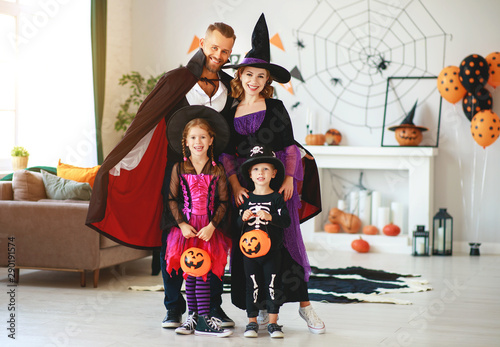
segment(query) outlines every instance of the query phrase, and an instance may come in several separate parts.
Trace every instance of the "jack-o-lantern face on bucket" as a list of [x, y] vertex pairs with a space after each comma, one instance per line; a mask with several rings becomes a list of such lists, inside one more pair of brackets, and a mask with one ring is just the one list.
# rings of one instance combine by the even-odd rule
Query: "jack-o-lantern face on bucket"
[[254, 258], [263, 256], [268, 253], [271, 246], [271, 242], [269, 237], [267, 233], [260, 229], [256, 229], [244, 233], [240, 239], [240, 249], [244, 255], [250, 258]]
[[398, 127], [395, 131], [395, 135], [396, 139], [400, 146], [418, 146], [423, 139], [423, 135], [421, 129], [414, 126], [409, 125], [407, 126], [402, 126]]
[[208, 273], [211, 267], [211, 260], [209, 254], [205, 250], [195, 247], [191, 247], [182, 253], [181, 258], [181, 267], [183, 271], [189, 275], [196, 277], [201, 277]]

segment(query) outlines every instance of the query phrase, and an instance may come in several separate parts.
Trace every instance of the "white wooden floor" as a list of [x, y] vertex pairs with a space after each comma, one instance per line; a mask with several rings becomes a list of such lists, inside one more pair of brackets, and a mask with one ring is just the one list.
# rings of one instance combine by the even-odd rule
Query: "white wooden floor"
[[330, 304], [313, 302], [314, 308], [326, 323], [327, 333], [323, 335], [310, 335], [304, 321], [298, 316], [298, 304], [285, 304], [280, 313], [280, 324], [284, 325], [285, 339], [272, 341], [265, 331], [256, 339], [246, 339], [242, 336], [246, 320], [245, 312], [232, 306], [228, 293], [223, 296], [223, 308], [237, 323], [233, 336], [226, 338], [184, 336], [176, 335], [173, 330], [162, 329], [160, 325], [165, 314], [162, 292], [136, 292], [126, 289], [130, 285], [150, 285], [161, 284], [161, 277], [150, 276], [150, 259], [148, 258], [101, 271], [99, 289], [92, 288], [90, 273], [87, 278], [88, 288], [79, 287], [79, 273], [21, 270], [20, 284], [15, 288], [15, 340], [8, 338], [9, 302], [7, 272], [4, 268], [0, 269], [0, 346], [197, 346], [218, 344], [222, 346], [255, 346], [263, 344], [297, 346], [500, 346], [500, 256], [486, 256], [472, 257], [467, 254], [457, 254], [450, 257], [413, 257], [409, 255], [357, 254], [349, 252], [321, 253], [309, 252], [312, 265], [335, 268], [355, 265], [395, 272], [421, 274], [433, 287], [433, 291], [410, 294], [390, 294], [394, 297], [409, 300], [413, 305], [369, 304]]

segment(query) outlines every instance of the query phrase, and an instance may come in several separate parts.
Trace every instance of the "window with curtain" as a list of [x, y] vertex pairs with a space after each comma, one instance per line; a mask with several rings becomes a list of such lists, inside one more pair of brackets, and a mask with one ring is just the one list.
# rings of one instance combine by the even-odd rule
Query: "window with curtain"
[[0, 74], [9, 77], [0, 79], [0, 117], [2, 125], [0, 129], [0, 161], [0, 171], [10, 171], [10, 150], [15, 145], [23, 146], [30, 152], [29, 165], [56, 166], [59, 159], [66, 163], [79, 166], [93, 166], [97, 164], [95, 133], [95, 123], [93, 97], [90, 21], [90, 1], [58, 1], [20, 0], [9, 3], [0, 0], [0, 27], [2, 40], [0, 50]]
[[15, 34], [17, 25], [16, 7], [6, 2], [0, 4], [0, 94], [0, 167], [10, 165], [10, 151], [15, 142], [16, 116], [16, 71], [17, 47], [15, 43], [9, 41], [9, 33]]

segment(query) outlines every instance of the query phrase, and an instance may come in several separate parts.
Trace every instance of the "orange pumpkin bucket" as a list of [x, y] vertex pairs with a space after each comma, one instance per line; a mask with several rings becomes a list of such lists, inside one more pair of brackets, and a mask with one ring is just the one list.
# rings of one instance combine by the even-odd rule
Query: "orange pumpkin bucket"
[[271, 241], [268, 235], [265, 231], [258, 229], [254, 229], [243, 234], [240, 239], [240, 249], [245, 256], [249, 258], [253, 258], [260, 257], [265, 255], [269, 252], [271, 245]]
[[196, 277], [201, 277], [208, 273], [211, 268], [211, 262], [210, 255], [205, 250], [195, 247], [191, 247], [184, 251], [181, 256], [181, 267], [183, 271], [189, 275]]

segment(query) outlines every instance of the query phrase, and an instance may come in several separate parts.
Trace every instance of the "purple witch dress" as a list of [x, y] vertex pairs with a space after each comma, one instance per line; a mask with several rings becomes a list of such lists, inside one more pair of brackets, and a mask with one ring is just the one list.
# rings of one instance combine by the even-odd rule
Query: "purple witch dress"
[[[301, 164], [301, 157], [300, 152], [297, 146], [293, 145], [284, 148], [283, 150], [275, 151], [276, 156], [282, 161], [285, 167], [285, 174], [294, 178], [294, 189], [292, 197], [286, 203], [291, 219], [291, 223], [289, 227], [284, 230], [284, 246], [294, 261], [302, 267], [304, 272], [303, 281], [308, 281], [311, 270], [300, 228], [299, 211], [301, 204], [299, 195], [297, 189], [297, 181], [303, 181], [303, 168]], [[266, 110], [253, 113], [240, 117], [234, 118], [234, 127], [237, 132], [242, 135], [251, 135], [256, 133], [262, 124], [266, 115]], [[234, 174], [238, 174], [238, 169], [241, 164], [245, 161], [245, 158], [238, 157], [228, 154], [223, 154], [220, 159], [226, 171], [228, 177]], [[245, 180], [239, 175], [238, 175], [239, 181], [242, 186], [246, 186]]]

